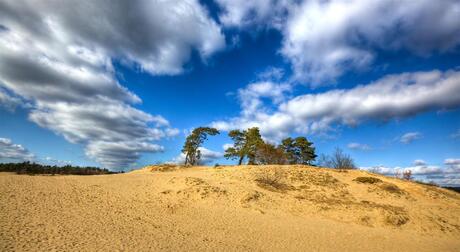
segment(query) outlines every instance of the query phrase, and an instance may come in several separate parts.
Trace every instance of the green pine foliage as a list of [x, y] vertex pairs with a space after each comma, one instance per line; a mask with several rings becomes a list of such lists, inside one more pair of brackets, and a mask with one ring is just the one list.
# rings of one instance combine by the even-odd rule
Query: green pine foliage
[[208, 135], [214, 136], [220, 133], [217, 129], [208, 127], [199, 127], [195, 128], [189, 136], [187, 136], [186, 141], [181, 152], [185, 154], [185, 165], [198, 165], [201, 158], [201, 153], [199, 149], [204, 142], [207, 139]]
[[284, 139], [281, 144], [277, 146], [267, 143], [263, 140], [257, 127], [253, 127], [243, 131], [237, 130], [230, 131], [228, 135], [232, 139], [234, 143], [232, 147], [226, 149], [224, 156], [228, 159], [238, 159], [238, 165], [241, 165], [244, 159], [246, 159], [249, 165], [260, 164], [300, 164], [311, 165], [317, 157], [313, 143], [309, 142], [306, 137], [288, 138]]

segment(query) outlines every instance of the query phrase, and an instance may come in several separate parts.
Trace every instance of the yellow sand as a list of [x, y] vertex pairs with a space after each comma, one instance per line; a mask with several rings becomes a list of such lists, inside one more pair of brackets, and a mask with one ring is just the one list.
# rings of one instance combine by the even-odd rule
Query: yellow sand
[[[460, 251], [460, 194], [433, 187], [358, 171], [339, 172], [334, 170], [298, 166], [272, 167], [241, 166], [212, 168], [202, 167], [191, 168], [151, 167], [125, 174], [96, 176], [34, 176], [0, 173], [0, 251], [147, 251], [151, 250], [182, 251], [224, 250], [259, 251]], [[283, 179], [273, 186], [257, 182], [265, 172], [278, 174]], [[352, 181], [358, 176], [379, 177], [383, 182], [375, 184], [365, 184]]]

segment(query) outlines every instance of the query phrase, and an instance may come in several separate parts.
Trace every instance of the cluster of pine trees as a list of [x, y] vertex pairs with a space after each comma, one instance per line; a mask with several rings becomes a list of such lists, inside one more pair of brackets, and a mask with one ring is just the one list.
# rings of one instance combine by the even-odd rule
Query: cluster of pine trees
[[27, 162], [21, 163], [0, 163], [0, 172], [14, 172], [18, 174], [28, 174], [32, 175], [39, 174], [49, 174], [53, 175], [57, 174], [62, 175], [91, 175], [114, 174], [118, 172], [108, 171], [110, 170], [93, 167], [79, 167], [67, 165], [62, 167], [58, 166], [43, 165], [35, 163]]
[[[233, 141], [233, 145], [225, 150], [224, 158], [236, 160], [240, 166], [245, 160], [247, 164], [252, 165], [289, 164], [295, 164], [312, 165], [317, 157], [313, 143], [308, 141], [306, 137], [287, 138], [283, 139], [279, 145], [274, 145], [263, 140], [258, 127], [253, 127], [246, 130], [233, 130], [229, 131], [228, 135]], [[15, 172], [18, 174], [34, 174], [89, 175], [112, 174], [118, 173], [109, 170], [95, 167], [79, 167], [67, 165], [60, 167], [27, 162], [21, 163], [0, 163], [0, 172]], [[185, 156], [185, 165], [199, 165], [202, 156], [200, 148], [209, 136], [214, 136], [221, 133], [216, 129], [209, 127], [199, 127], [194, 129], [186, 139], [182, 152]], [[322, 166], [340, 169], [352, 169], [356, 168], [351, 157], [345, 154], [339, 149], [331, 156], [322, 155], [318, 163]]]
[[[309, 142], [305, 137], [289, 138], [282, 140], [281, 144], [276, 146], [263, 140], [258, 127], [254, 127], [246, 130], [231, 130], [228, 135], [233, 141], [233, 146], [226, 149], [224, 156], [228, 159], [234, 159], [238, 160], [238, 165], [241, 165], [245, 159], [249, 165], [286, 164], [304, 164], [311, 165], [317, 156], [314, 149], [313, 143]], [[187, 137], [182, 151], [185, 156], [185, 165], [195, 165], [199, 164], [201, 154], [199, 149], [208, 136], [214, 136], [220, 133], [217, 129], [208, 127], [200, 127], [193, 130], [191, 134]]]

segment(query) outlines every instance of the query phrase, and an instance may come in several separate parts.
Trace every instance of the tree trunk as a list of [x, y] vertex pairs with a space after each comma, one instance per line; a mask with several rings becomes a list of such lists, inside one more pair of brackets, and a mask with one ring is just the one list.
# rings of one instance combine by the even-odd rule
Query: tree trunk
[[239, 165], [241, 165], [244, 158], [244, 156], [240, 156], [240, 158], [238, 164]]

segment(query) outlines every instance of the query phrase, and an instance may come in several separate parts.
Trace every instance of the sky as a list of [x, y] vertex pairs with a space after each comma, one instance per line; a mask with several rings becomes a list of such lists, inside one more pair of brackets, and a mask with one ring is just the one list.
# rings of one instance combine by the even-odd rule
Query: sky
[[460, 2], [453, 0], [432, 1], [302, 0], [253, 0], [101, 1], [52, 1], [5, 0], [0, 2], [0, 162], [20, 162], [28, 160], [45, 164], [99, 166], [115, 170], [128, 170], [153, 163], [183, 161], [181, 149], [186, 136], [194, 127], [211, 126], [220, 130], [222, 134], [210, 138], [202, 148], [204, 163], [235, 164], [234, 160], [223, 159], [224, 148], [232, 142], [227, 136], [228, 130], [259, 127], [264, 140], [275, 144], [285, 137], [305, 136], [313, 142], [318, 154], [329, 154], [339, 147], [352, 156], [358, 167], [391, 175], [398, 171], [411, 170], [417, 179], [453, 186], [460, 186]]

